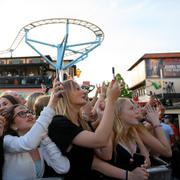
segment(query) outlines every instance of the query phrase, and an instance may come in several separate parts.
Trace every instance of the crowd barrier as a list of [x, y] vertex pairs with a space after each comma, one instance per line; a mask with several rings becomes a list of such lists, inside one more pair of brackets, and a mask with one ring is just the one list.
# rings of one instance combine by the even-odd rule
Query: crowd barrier
[[63, 180], [63, 178], [57, 177], [51, 177], [47, 178], [37, 178], [34, 180]]
[[162, 165], [158, 166], [152, 167], [148, 169], [149, 175], [149, 180], [171, 180], [171, 172], [172, 172], [170, 168], [168, 166], [164, 165]]

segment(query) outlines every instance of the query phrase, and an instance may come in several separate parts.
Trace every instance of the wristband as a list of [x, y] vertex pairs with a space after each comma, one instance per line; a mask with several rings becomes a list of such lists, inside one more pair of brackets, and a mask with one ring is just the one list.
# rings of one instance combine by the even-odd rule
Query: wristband
[[128, 170], [126, 170], [126, 180], [128, 180]]

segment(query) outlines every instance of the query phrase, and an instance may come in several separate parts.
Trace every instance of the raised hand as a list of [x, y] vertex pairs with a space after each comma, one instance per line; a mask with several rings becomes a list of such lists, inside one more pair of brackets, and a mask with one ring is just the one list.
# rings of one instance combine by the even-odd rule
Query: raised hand
[[160, 124], [159, 118], [159, 114], [156, 108], [151, 106], [152, 105], [147, 105], [146, 108], [146, 118], [149, 123], [151, 123], [152, 126], [156, 126]]
[[107, 89], [107, 98], [111, 99], [112, 101], [116, 101], [119, 96], [121, 92], [122, 88], [121, 84], [119, 84], [116, 80], [112, 80], [109, 85]]
[[62, 95], [63, 91], [63, 85], [62, 83], [58, 81], [58, 77], [56, 77], [53, 82], [53, 86], [50, 99], [48, 105], [49, 106], [53, 108], [55, 108], [56, 105], [59, 100], [59, 99], [63, 97]]
[[100, 85], [96, 84], [96, 90], [97, 94], [100, 94], [101, 93], [101, 89], [102, 87]]
[[128, 176], [128, 180], [147, 180], [149, 176], [149, 173], [148, 173], [146, 168], [140, 167], [139, 167], [128, 173], [129, 175]]
[[105, 83], [103, 81], [100, 94], [104, 99], [106, 97], [107, 87]]

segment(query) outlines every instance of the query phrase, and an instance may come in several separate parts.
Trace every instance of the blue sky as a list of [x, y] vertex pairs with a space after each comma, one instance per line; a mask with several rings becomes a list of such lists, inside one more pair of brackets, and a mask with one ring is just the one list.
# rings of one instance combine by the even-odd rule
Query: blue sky
[[[171, 52], [179, 52], [180, 50], [179, 44], [180, 40], [180, 25], [179, 21], [180, 17], [180, 0], [28, 0], [1, 0], [0, 5], [1, 9], [0, 14], [1, 31], [0, 36], [0, 51], [9, 48], [20, 29], [27, 24], [38, 20], [50, 18], [74, 18], [86, 20], [99, 26], [105, 34], [105, 38], [101, 45], [89, 54], [89, 57], [76, 65], [82, 70], [80, 80], [78, 81], [89, 80], [93, 83], [100, 83], [104, 80], [108, 80], [112, 79], [111, 70], [112, 65], [116, 67], [116, 72], [122, 74], [127, 82], [129, 81], [126, 70], [137, 60], [146, 53]], [[14, 56], [19, 55], [26, 56], [26, 49], [31, 47], [20, 47], [14, 52]], [[46, 34], [41, 35], [46, 37]]]

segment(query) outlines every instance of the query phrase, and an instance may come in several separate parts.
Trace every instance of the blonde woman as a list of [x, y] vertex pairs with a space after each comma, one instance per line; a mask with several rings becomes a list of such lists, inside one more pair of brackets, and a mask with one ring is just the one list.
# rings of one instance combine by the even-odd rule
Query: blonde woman
[[[138, 117], [138, 113], [135, 108], [134, 104], [132, 103], [130, 99], [126, 98], [119, 98], [116, 102], [115, 109], [114, 128], [113, 126], [114, 138], [113, 143], [114, 149], [113, 160], [113, 164], [124, 169], [131, 171], [138, 167], [142, 167], [142, 169], [144, 168], [140, 165], [144, 165], [144, 167], [150, 166], [150, 164], [149, 153], [138, 134], [135, 128], [139, 123]], [[144, 163], [142, 160], [144, 155]], [[136, 154], [139, 153], [138, 155]]]
[[108, 90], [108, 94], [106, 108], [101, 122], [95, 132], [88, 131], [88, 124], [80, 118], [80, 115], [79, 115], [81, 107], [87, 103], [87, 92], [80, 87], [75, 81], [71, 80], [66, 80], [68, 81], [63, 82], [64, 91], [62, 94], [63, 97], [60, 99], [56, 109], [56, 115], [53, 120], [49, 127], [49, 136], [56, 144], [62, 151], [63, 154], [66, 154], [70, 161], [71, 166], [69, 171], [67, 175], [65, 175], [65, 179], [78, 179], [78, 180], [90, 178], [90, 172], [93, 162], [94, 152], [93, 148], [101, 147], [106, 145], [109, 136], [112, 130], [113, 122], [113, 116], [114, 104], [120, 92], [120, 87], [117, 82], [111, 82]]
[[[73, 179], [83, 180], [94, 179], [91, 175], [91, 169], [95, 169], [103, 173], [108, 176], [119, 179], [126, 179], [126, 171], [111, 165], [95, 156], [94, 149], [104, 147], [108, 142], [112, 131], [114, 116], [114, 111], [115, 103], [120, 93], [121, 87], [116, 81], [112, 81], [109, 85], [107, 92], [106, 106], [104, 111], [103, 116], [98, 126], [94, 132], [90, 131], [87, 122], [80, 118], [80, 111], [81, 107], [87, 103], [87, 94], [74, 80], [68, 80], [63, 82], [64, 92], [62, 92], [62, 97], [59, 101], [57, 105], [56, 112], [56, 116], [54, 116], [53, 120], [49, 127], [49, 137], [55, 142], [57, 146], [61, 149], [62, 153], [66, 155], [70, 161], [71, 166], [69, 172], [64, 176], [64, 180], [75, 180]], [[139, 170], [136, 170], [136, 173], [129, 173], [129, 180], [136, 180], [147, 179], [147, 174]]]

